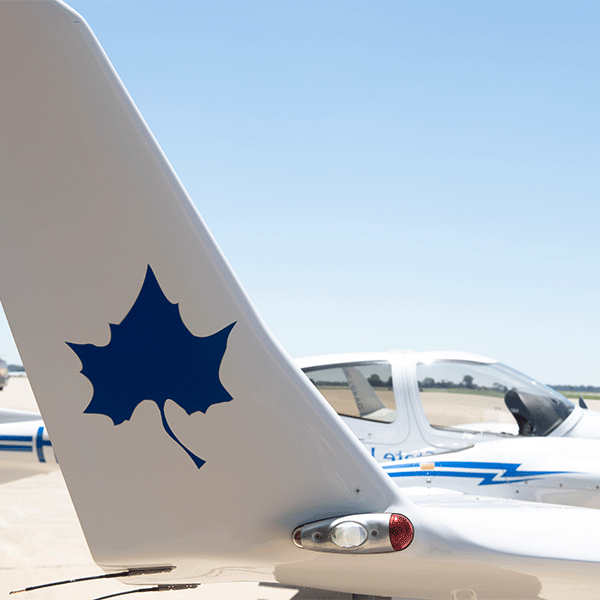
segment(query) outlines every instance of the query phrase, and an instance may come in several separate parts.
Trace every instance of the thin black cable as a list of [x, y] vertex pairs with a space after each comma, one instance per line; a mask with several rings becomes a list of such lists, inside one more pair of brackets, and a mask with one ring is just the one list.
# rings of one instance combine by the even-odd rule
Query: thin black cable
[[130, 594], [147, 592], [151, 592], [174, 591], [188, 589], [193, 589], [197, 588], [199, 584], [169, 584], [167, 585], [159, 585], [149, 588], [140, 588], [112, 594], [93, 599], [96, 600], [105, 600], [116, 597]]
[[126, 570], [122, 572], [91, 576], [81, 578], [66, 580], [27, 587], [19, 590], [13, 590], [8, 594], [13, 594], [25, 592], [72, 583], [102, 579], [119, 578], [152, 574], [163, 573], [167, 573], [173, 570], [174, 566], [164, 566], [162, 567], [136, 568]]

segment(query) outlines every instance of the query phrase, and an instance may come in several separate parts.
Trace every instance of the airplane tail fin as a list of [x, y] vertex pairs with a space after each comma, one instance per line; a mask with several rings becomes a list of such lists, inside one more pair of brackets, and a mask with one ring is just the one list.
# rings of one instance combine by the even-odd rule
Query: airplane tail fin
[[[2, 301], [93, 556], [106, 569], [159, 564], [177, 558], [233, 555], [246, 558], [230, 572], [244, 572], [248, 555], [267, 556], [278, 543], [291, 543], [291, 533], [298, 524], [345, 514], [383, 511], [399, 500], [397, 491], [267, 331], [86, 23], [61, 1], [5, 2], [0, 6], [0, 55], [6, 58], [0, 65], [0, 137], [3, 151], [0, 163], [0, 229]], [[207, 562], [206, 572], [216, 577], [215, 564]]]
[[[598, 584], [600, 512], [561, 513], [559, 509], [535, 510], [535, 524], [546, 529], [539, 537], [521, 511], [519, 524], [529, 528], [518, 553], [505, 529], [511, 508], [501, 514], [492, 507], [473, 520], [468, 510], [422, 510], [409, 502], [377, 465], [303, 374], [295, 367], [264, 326], [86, 23], [60, 0], [0, 1], [0, 199], [0, 271], [1, 299], [92, 554], [99, 565], [114, 574], [129, 573], [136, 580], [186, 583], [258, 580], [385, 595], [401, 590], [423, 598], [449, 597], [449, 591], [477, 584], [486, 597], [536, 597], [536, 574], [570, 573]], [[403, 548], [414, 526], [414, 542], [401, 552], [352, 554], [364, 534], [376, 550], [383, 530]], [[362, 514], [340, 528], [335, 550], [331, 518]], [[515, 583], [530, 585], [528, 596], [508, 596]], [[568, 535], [567, 549], [551, 542]], [[412, 524], [390, 515], [395, 510], [405, 514]]]

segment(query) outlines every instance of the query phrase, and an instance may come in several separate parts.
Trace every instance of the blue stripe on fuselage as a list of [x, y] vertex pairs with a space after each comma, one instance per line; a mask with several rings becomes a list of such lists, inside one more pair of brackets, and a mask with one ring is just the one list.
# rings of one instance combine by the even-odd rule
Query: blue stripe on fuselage
[[[421, 469], [421, 463], [412, 463], [404, 465], [392, 464], [383, 466], [390, 477], [444, 477], [467, 478], [479, 478], [483, 480], [477, 485], [491, 485], [521, 482], [531, 479], [536, 479], [542, 476], [570, 473], [569, 471], [519, 471], [521, 463], [507, 463], [460, 461], [438, 461], [434, 462], [426, 462], [422, 464], [433, 464], [434, 469]], [[504, 480], [495, 480], [496, 476]], [[418, 468], [420, 470], [407, 470]], [[477, 471], [465, 470], [472, 469]]]

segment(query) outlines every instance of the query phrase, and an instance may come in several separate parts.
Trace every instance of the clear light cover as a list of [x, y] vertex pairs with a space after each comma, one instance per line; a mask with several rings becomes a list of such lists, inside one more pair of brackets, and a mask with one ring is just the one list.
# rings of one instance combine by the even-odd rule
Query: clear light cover
[[358, 523], [352, 522], [346, 522], [338, 525], [331, 531], [331, 541], [337, 546], [341, 548], [356, 548], [362, 545], [366, 540], [368, 536], [367, 529]]

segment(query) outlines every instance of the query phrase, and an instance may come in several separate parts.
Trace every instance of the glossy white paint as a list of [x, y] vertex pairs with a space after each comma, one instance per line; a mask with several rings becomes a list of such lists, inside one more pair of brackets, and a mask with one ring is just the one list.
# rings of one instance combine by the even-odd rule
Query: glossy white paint
[[[3, 212], [0, 235], [3, 255], [19, 258], [2, 261], [2, 302], [95, 560], [108, 570], [127, 564], [164, 564], [176, 558], [196, 563], [202, 553], [250, 556], [273, 553], [275, 540], [289, 542], [290, 531], [300, 523], [343, 513], [383, 511], [392, 503], [404, 503], [387, 477], [372, 467], [372, 460], [277, 345], [261, 321], [86, 24], [63, 3], [49, 2], [2, 2], [0, 54], [19, 58], [2, 63], [0, 94], [0, 139], [10, 151], [0, 165]], [[131, 419], [117, 426], [104, 414], [83, 414], [94, 393], [90, 380], [81, 374], [82, 364], [67, 342], [105, 346], [111, 338], [109, 324], [122, 322], [137, 297], [150, 264], [165, 295], [178, 309], [184, 324], [193, 335], [207, 337], [234, 323], [218, 375], [233, 400], [190, 415], [172, 400], [165, 405], [166, 418], [188, 448], [207, 462], [201, 471], [166, 433], [155, 402], [141, 402]], [[242, 509], [245, 525], [232, 533], [230, 520]], [[264, 521], [265, 504], [276, 518]], [[283, 468], [284, 483], [271, 475]], [[246, 577], [246, 559], [236, 577]], [[186, 500], [175, 510], [173, 496]], [[244, 488], [243, 503], [237, 492]]]
[[[577, 406], [573, 414], [573, 418], [568, 419], [568, 425], [573, 425], [562, 434], [566, 437], [571, 437], [595, 439], [600, 439], [600, 413], [589, 409], [583, 409]], [[559, 436], [561, 432], [552, 432]]]
[[[408, 350], [402, 351], [395, 350], [385, 352], [344, 353], [301, 358], [296, 360], [296, 364], [302, 369], [354, 363], [386, 362], [391, 365], [395, 399], [398, 416], [392, 424], [348, 417], [341, 417], [363, 443], [370, 453], [380, 462], [417, 458], [468, 448], [474, 444], [506, 438], [489, 432], [478, 432], [475, 425], [461, 425], [460, 430], [442, 429], [432, 426], [424, 412], [417, 381], [416, 365], [420, 363], [432, 363], [436, 361], [457, 361], [482, 365], [498, 364], [494, 359], [472, 353], [451, 351], [432, 351], [420, 352]], [[573, 437], [600, 440], [600, 414], [575, 404], [572, 413], [545, 437]], [[515, 434], [519, 431], [516, 422], [512, 426]], [[488, 425], [485, 429], [494, 429]]]
[[[597, 458], [600, 454], [600, 414], [576, 405], [571, 414], [546, 437], [519, 437], [516, 422], [513, 436], [477, 432], [478, 426], [461, 425], [459, 430], [441, 430], [432, 426], [425, 415], [418, 390], [415, 364], [439, 361], [458, 361], [476, 364], [495, 364], [490, 358], [463, 352], [430, 352], [392, 351], [388, 352], [328, 355], [299, 359], [296, 363], [303, 369], [348, 364], [386, 362], [392, 365], [397, 419], [390, 424], [361, 418], [341, 417], [397, 484], [417, 501], [421, 500], [421, 489], [454, 490], [465, 494], [585, 507], [600, 508], [600, 469]], [[419, 488], [415, 495], [411, 488]]]
[[[0, 2], [0, 126], [0, 142], [6, 151], [0, 165], [3, 218], [0, 222], [0, 253], [17, 258], [0, 263], [1, 297], [94, 559], [107, 571], [171, 564], [172, 572], [128, 579], [127, 583], [206, 582], [262, 580], [368, 594], [444, 600], [463, 590], [474, 590], [478, 598], [538, 598], [545, 581], [597, 586], [600, 581], [600, 511], [474, 499], [417, 506], [393, 483], [272, 338], [246, 296], [83, 19], [58, 0]], [[235, 322], [217, 375], [232, 399], [191, 415], [174, 402], [166, 401], [162, 423], [155, 397], [141, 402], [128, 421], [115, 425], [110, 415], [84, 413], [109, 369], [89, 378], [81, 374], [82, 362], [66, 342], [103, 347], [113, 342], [116, 330], [138, 297], [149, 264], [164, 294], [177, 307], [185, 327], [196, 338], [209, 336]], [[415, 540], [405, 551], [378, 555], [321, 554], [297, 548], [290, 537], [296, 526], [332, 517], [373, 512], [399, 512], [408, 516], [415, 528]], [[207, 461], [199, 469], [184, 448]], [[166, 420], [182, 442], [178, 446], [165, 429]], [[145, 348], [130, 349], [132, 361]]]
[[522, 438], [480, 443], [468, 449], [428, 458], [411, 459], [384, 464], [383, 468], [395, 481], [399, 487], [408, 490], [411, 486], [445, 490], [453, 490], [472, 495], [593, 508], [600, 508], [600, 466], [597, 458], [600, 451], [600, 444], [597, 440], [548, 438]]
[[45, 428], [40, 415], [34, 412], [0, 409], [0, 484], [6, 482], [57, 469], [58, 465]]

